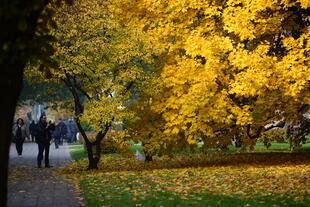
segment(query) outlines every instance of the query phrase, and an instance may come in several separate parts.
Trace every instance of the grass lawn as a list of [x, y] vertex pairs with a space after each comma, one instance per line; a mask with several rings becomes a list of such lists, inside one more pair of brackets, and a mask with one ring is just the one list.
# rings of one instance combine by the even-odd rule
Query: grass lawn
[[[240, 149], [235, 147], [231, 145], [229, 147], [229, 151], [226, 153], [234, 153], [238, 152], [245, 153], [270, 153], [275, 152], [292, 153], [309, 152], [310, 154], [310, 142], [306, 143], [302, 147], [294, 149], [294, 151], [290, 151], [289, 148], [289, 143], [279, 143], [273, 142], [271, 146], [267, 149], [266, 148], [263, 143], [257, 143], [253, 151], [247, 151], [245, 152]], [[71, 152], [70, 150], [71, 157], [75, 160], [79, 160], [82, 159], [87, 158], [87, 154], [88, 153], [84, 152], [83, 146], [80, 143], [77, 142], [75, 143], [68, 144], [70, 145]], [[142, 153], [142, 146], [138, 145], [132, 145], [128, 148], [134, 155], [137, 150], [141, 153]]]
[[[254, 146], [254, 151], [270, 152], [271, 151], [289, 151], [289, 143], [279, 143], [273, 142], [271, 146], [267, 149], [266, 148], [263, 143], [257, 143], [255, 147]], [[302, 147], [296, 148], [295, 147], [294, 151], [306, 151], [310, 150], [310, 143], [305, 143], [307, 144], [302, 145]]]
[[[101, 175], [96, 178], [93, 177], [82, 180], [81, 184], [83, 191], [83, 195], [86, 201], [87, 206], [92, 207], [112, 206], [127, 207], [145, 206], [150, 207], [169, 207], [194, 206], [198, 207], [225, 206], [229, 207], [242, 206], [272, 207], [279, 206], [301, 206], [309, 206], [307, 202], [310, 201], [295, 201], [293, 197], [284, 197], [279, 194], [279, 197], [269, 196], [239, 196], [233, 192], [229, 195], [218, 194], [210, 192], [206, 189], [198, 192], [188, 192], [186, 188], [182, 193], [183, 185], [175, 186], [171, 186], [176, 190], [167, 190], [157, 183], [152, 182], [152, 180], [147, 177], [158, 179], [159, 178], [151, 174], [144, 177], [137, 175], [133, 175], [132, 177], [118, 174], [118, 177], [112, 177], [109, 173], [109, 179], [113, 179], [115, 182], [110, 182], [107, 177], [101, 177]], [[177, 178], [173, 177], [170, 182]], [[123, 177], [120, 180], [119, 176]]]
[[81, 143], [77, 141], [77, 142], [68, 143], [69, 146], [81, 145]]
[[70, 147], [71, 151], [70, 149], [70, 154], [72, 158], [72, 159], [77, 161], [78, 160], [83, 159], [87, 157], [87, 153], [84, 150], [83, 146], [81, 145], [71, 145]]
[[[82, 146], [72, 146], [71, 155], [76, 161], [69, 166], [62, 172], [77, 177], [84, 198], [88, 207], [117, 206], [123, 207], [132, 206], [160, 207], [221, 206], [268, 206], [272, 207], [281, 206], [310, 206], [310, 155], [306, 150], [310, 147], [307, 145], [293, 153], [287, 150], [288, 143], [273, 144], [272, 148], [264, 149], [263, 144], [258, 144], [254, 152], [225, 154], [215, 152], [207, 154], [186, 154], [173, 158], [165, 157], [155, 157], [153, 162], [146, 163], [137, 161], [133, 158], [129, 158], [114, 154], [103, 155], [99, 165], [100, 170], [94, 171], [85, 171], [87, 164]], [[130, 151], [140, 150], [139, 146], [134, 146]]]
[[[87, 158], [87, 154], [84, 150], [83, 145], [79, 144], [75, 144], [77, 145], [71, 145], [70, 148], [70, 154], [73, 160], [78, 161], [78, 160], [82, 160]], [[102, 157], [109, 156], [116, 157], [120, 157], [121, 155], [115, 153], [113, 154], [102, 154]]]

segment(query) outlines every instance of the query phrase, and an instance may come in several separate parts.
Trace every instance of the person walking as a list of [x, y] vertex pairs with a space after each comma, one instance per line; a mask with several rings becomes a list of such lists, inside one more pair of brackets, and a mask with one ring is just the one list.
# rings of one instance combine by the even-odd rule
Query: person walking
[[13, 128], [13, 132], [14, 140], [16, 144], [16, 148], [18, 155], [18, 157], [22, 157], [23, 145], [23, 144], [25, 140], [27, 136], [28, 138], [28, 132], [25, 126], [23, 119], [19, 118], [18, 118], [16, 122], [16, 123]]
[[58, 125], [59, 129], [60, 137], [59, 145], [63, 145], [64, 139], [68, 138], [67, 137], [67, 126], [61, 118], [60, 117]]
[[45, 167], [48, 168], [52, 167], [49, 162], [49, 151], [51, 138], [51, 132], [55, 129], [55, 125], [53, 124], [47, 124], [46, 117], [47, 116], [42, 115], [37, 125], [36, 126], [35, 133], [36, 141], [38, 145], [37, 168], [41, 168], [41, 163], [43, 159], [43, 154], [45, 151], [45, 156], [44, 154], [45, 160]]
[[56, 123], [55, 129], [52, 134], [52, 138], [54, 139], [55, 144], [55, 148], [58, 149], [59, 147], [62, 134], [62, 129], [63, 125], [60, 123], [62, 122], [60, 118], [57, 124]]
[[30, 137], [32, 142], [36, 141], [35, 140], [34, 132], [36, 125], [34, 121], [34, 119], [29, 126], [29, 131]]
[[73, 119], [75, 118], [73, 118], [69, 120], [68, 127], [68, 139], [70, 143], [73, 143], [77, 141], [77, 138], [76, 137], [78, 132], [78, 128], [75, 120]]

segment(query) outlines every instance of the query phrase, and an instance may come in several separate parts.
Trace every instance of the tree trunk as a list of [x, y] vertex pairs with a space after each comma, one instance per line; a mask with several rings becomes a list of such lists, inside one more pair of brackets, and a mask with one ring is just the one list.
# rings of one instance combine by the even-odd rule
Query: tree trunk
[[90, 142], [86, 142], [86, 146], [88, 155], [89, 164], [87, 169], [89, 170], [94, 169], [98, 169], [98, 162], [100, 160], [95, 158], [97, 157], [94, 157], [93, 148], [93, 144]]
[[[110, 126], [110, 124], [106, 124], [105, 129], [103, 132], [99, 132], [96, 137], [96, 141], [94, 142], [90, 142], [78, 119], [77, 120], [76, 122], [85, 142], [88, 155], [89, 164], [87, 169], [89, 170], [92, 169], [98, 169], [98, 164], [100, 160], [101, 154], [101, 142], [109, 130]], [[95, 152], [93, 152], [93, 146], [97, 147]]]
[[0, 74], [0, 94], [4, 94], [0, 102], [0, 167], [0, 206], [5, 207], [7, 202], [7, 191], [8, 171], [9, 149], [11, 141], [12, 131], [12, 125], [16, 106], [20, 92], [22, 88], [22, 83], [23, 71], [24, 65], [16, 63], [14, 64], [5, 63], [4, 61], [0, 63], [1, 76]]
[[[98, 164], [100, 160], [101, 154], [101, 142], [109, 130], [110, 126], [110, 124], [106, 124], [105, 128], [103, 132], [99, 132], [96, 136], [96, 141], [92, 143], [90, 142], [86, 142], [87, 149], [89, 162], [88, 170], [93, 169], [98, 169]], [[93, 150], [93, 146], [95, 146], [96, 150], [94, 154]]]
[[[28, 27], [30, 31], [32, 28], [32, 18], [28, 18], [25, 20], [26, 16], [22, 16], [27, 4], [20, 5], [23, 1], [4, 1], [0, 0], [0, 24], [3, 29], [0, 33], [0, 92], [1, 96], [0, 107], [0, 207], [7, 207], [7, 192], [8, 170], [9, 149], [11, 140], [13, 117], [14, 119], [15, 108], [22, 88], [23, 70], [26, 62], [23, 48], [21, 47], [22, 43], [27, 43], [27, 40], [32, 39], [33, 35], [35, 31], [30, 32], [26, 34], [18, 30], [18, 24], [20, 23], [18, 17], [26, 21], [29, 24]], [[28, 44], [24, 44], [24, 46]]]
[[147, 161], [153, 161], [153, 157], [150, 155], [146, 155], [145, 157], [145, 161], [149, 162]]
[[[88, 155], [89, 165], [87, 169], [89, 170], [92, 169], [98, 169], [98, 165], [100, 158], [101, 152], [101, 148], [100, 143], [107, 133], [110, 127], [110, 124], [106, 124], [103, 132], [99, 132], [96, 137], [96, 141], [94, 142], [90, 142], [82, 126], [78, 117], [78, 116], [84, 112], [84, 107], [83, 107], [81, 99], [78, 93], [78, 91], [79, 91], [89, 99], [90, 99], [90, 97], [86, 92], [81, 89], [76, 82], [75, 77], [68, 74], [66, 74], [66, 78], [64, 79], [63, 80], [66, 85], [69, 89], [72, 94], [74, 100], [75, 106], [76, 123], [81, 134], [85, 142]], [[94, 154], [93, 149], [94, 144], [96, 147], [96, 151]]]
[[235, 147], [237, 148], [241, 148], [242, 146], [242, 140], [237, 136], [235, 136], [234, 140], [235, 138]]
[[50, 2], [49, 0], [41, 1], [33, 1], [17, 0], [13, 1], [5, 0], [0, 0], [0, 24], [4, 29], [0, 33], [0, 94], [3, 96], [0, 102], [0, 186], [0, 207], [7, 207], [7, 181], [8, 169], [9, 149], [11, 138], [11, 130], [16, 106], [22, 87], [23, 73], [26, 63], [32, 55], [45, 59], [47, 54], [40, 54], [46, 50], [39, 50], [42, 46], [42, 40], [46, 41], [50, 41], [50, 37], [44, 38], [39, 42], [33, 41], [37, 30], [43, 29], [43, 33], [47, 30], [48, 21], [52, 16], [45, 15], [42, 17], [45, 21], [40, 23], [38, 28], [38, 19], [44, 9]]
[[[92, 169], [98, 169], [98, 164], [100, 157], [99, 159], [95, 157], [94, 156], [93, 147], [93, 143], [89, 141], [88, 137], [87, 137], [86, 133], [81, 125], [81, 124], [78, 117], [76, 119], [76, 123], [81, 134], [83, 138], [84, 142], [86, 146], [88, 158], [89, 164], [87, 169], [89, 170]], [[83, 108], [81, 106], [77, 106], [77, 104], [82, 105], [77, 101], [75, 101], [75, 109], [79, 109]], [[77, 111], [74, 112], [76, 112], [76, 116], [78, 116]]]
[[[143, 152], [145, 156], [145, 160], [146, 162], [153, 161], [153, 156], [148, 152], [144, 149], [143, 148]], [[142, 142], [142, 146], [146, 145], [144, 144], [146, 143]]]

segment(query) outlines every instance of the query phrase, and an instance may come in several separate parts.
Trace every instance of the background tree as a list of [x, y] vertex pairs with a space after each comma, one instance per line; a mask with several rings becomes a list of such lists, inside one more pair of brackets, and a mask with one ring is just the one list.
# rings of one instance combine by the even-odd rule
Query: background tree
[[[263, 132], [277, 126], [283, 126], [285, 122], [292, 122], [301, 118], [303, 113], [309, 108], [310, 101], [309, 56], [309, 12], [308, 1], [263, 1], [233, 0], [219, 1], [215, 0], [201, 1], [180, 0], [172, 1], [143, 0], [137, 2], [114, 0], [113, 11], [119, 14], [120, 21], [138, 28], [148, 34], [156, 43], [158, 62], [153, 86], [144, 90], [140, 101], [148, 111], [144, 113], [139, 108], [141, 117], [136, 124], [149, 124], [144, 128], [153, 129], [142, 132], [133, 127], [133, 133], [138, 134], [145, 142], [150, 141], [154, 142], [150, 148], [155, 148], [160, 145], [167, 149], [170, 144], [181, 143], [195, 144], [202, 140], [211, 147], [215, 134], [221, 134], [222, 138], [214, 141], [221, 141], [225, 143], [235, 136], [240, 136], [250, 144]], [[264, 126], [275, 121], [269, 128]]]
[[[37, 82], [33, 81], [34, 80], [29, 81], [24, 79], [23, 84], [23, 88], [20, 95], [19, 99], [19, 103], [22, 104], [26, 101], [31, 101], [31, 104], [41, 104], [49, 102], [49, 103], [57, 105], [57, 103], [71, 100], [70, 97], [71, 96], [70, 92], [63, 82], [56, 83], [42, 82], [41, 81]], [[30, 77], [33, 78], [35, 77]]]
[[[143, 40], [144, 35], [130, 28], [123, 27], [115, 22], [107, 7], [109, 6], [109, 2], [105, 1], [91, 1], [81, 0], [75, 2], [72, 6], [59, 9], [55, 19], [59, 28], [54, 31], [57, 41], [54, 46], [56, 51], [50, 62], [49, 68], [50, 77], [49, 81], [63, 81], [71, 93], [74, 101], [77, 124], [86, 144], [89, 161], [88, 169], [96, 169], [99, 161], [101, 152], [100, 145], [101, 141], [114, 124], [122, 124], [124, 120], [129, 118], [133, 115], [125, 107], [131, 100], [133, 88], [138, 87], [139, 83], [147, 76], [142, 67], [143, 63], [150, 60], [148, 50], [151, 50]], [[93, 141], [89, 139], [80, 123], [81, 120], [90, 125], [97, 133], [96, 139]], [[31, 75], [40, 74], [40, 69], [31, 66], [27, 72]]]

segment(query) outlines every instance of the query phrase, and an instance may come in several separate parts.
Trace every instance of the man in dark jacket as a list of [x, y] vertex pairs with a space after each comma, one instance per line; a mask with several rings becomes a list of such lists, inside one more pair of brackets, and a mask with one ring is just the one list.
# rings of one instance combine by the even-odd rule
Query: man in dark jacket
[[45, 167], [48, 168], [52, 167], [49, 163], [49, 151], [51, 138], [51, 130], [52, 132], [55, 128], [55, 125], [51, 124], [47, 124], [46, 117], [47, 116], [42, 115], [37, 125], [36, 124], [35, 133], [36, 141], [38, 145], [38, 150], [39, 148], [37, 159], [37, 164], [38, 168], [41, 168], [41, 163], [43, 159], [43, 153], [45, 150]]

